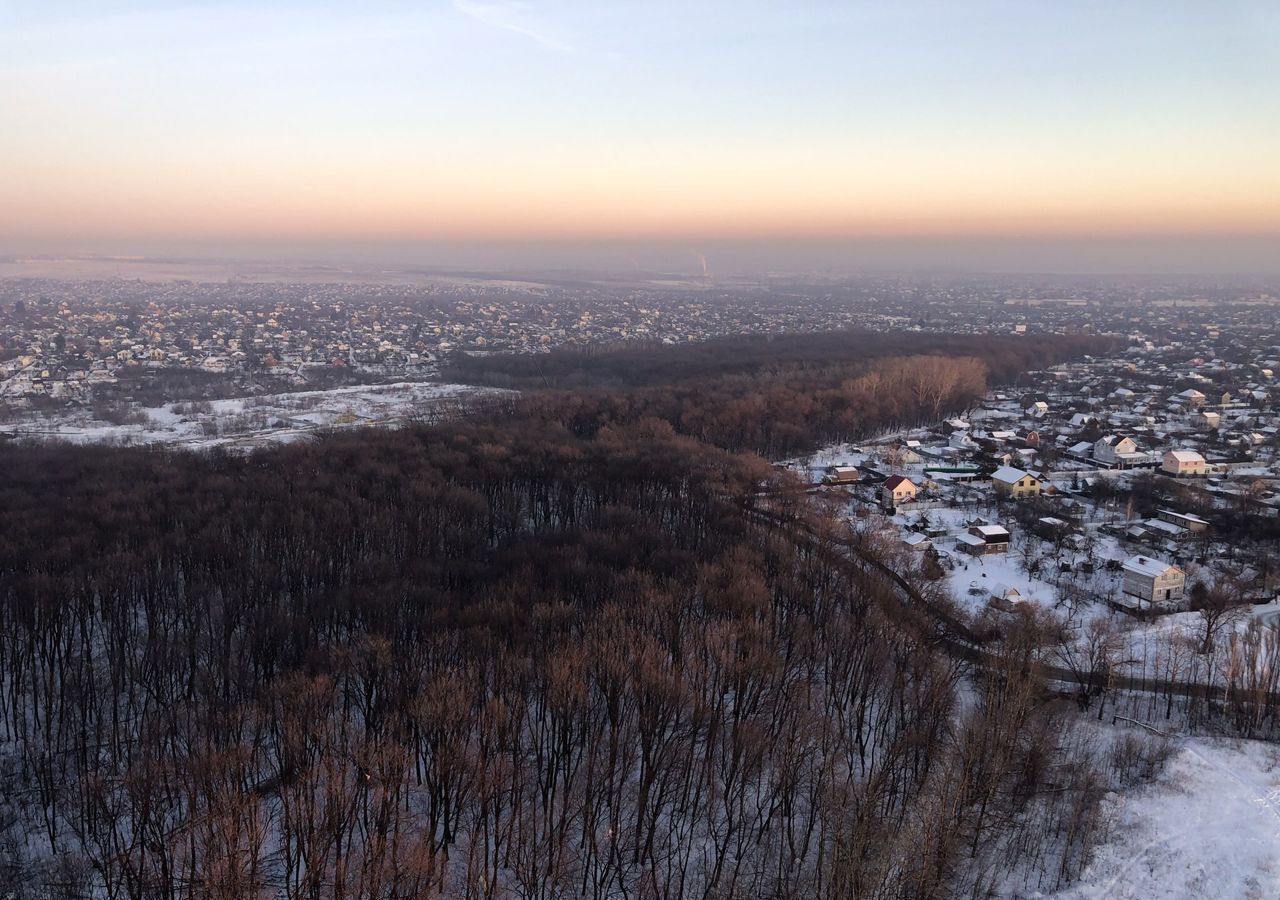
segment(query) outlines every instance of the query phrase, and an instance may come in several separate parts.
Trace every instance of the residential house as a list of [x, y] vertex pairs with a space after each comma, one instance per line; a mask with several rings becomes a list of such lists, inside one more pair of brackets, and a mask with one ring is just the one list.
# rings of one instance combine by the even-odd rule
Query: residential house
[[1195, 408], [1203, 405], [1207, 399], [1205, 394], [1195, 389], [1189, 388], [1175, 395], [1174, 400], [1190, 408]]
[[[916, 465], [921, 463], [925, 460], [915, 449], [907, 443], [890, 445], [882, 452], [881, 457], [887, 466], [894, 468], [910, 465]], [[920, 443], [913, 441], [914, 444], [918, 447]]]
[[1221, 414], [1215, 411], [1207, 410], [1199, 410], [1192, 418], [1193, 425], [1199, 428], [1213, 430], [1220, 427], [1222, 419]]
[[1122, 567], [1123, 577], [1122, 592], [1150, 605], [1174, 606], [1180, 602], [1184, 593], [1186, 577], [1182, 570], [1168, 563], [1145, 556], [1135, 556], [1125, 561]]
[[1047, 516], [1038, 518], [1032, 529], [1037, 535], [1046, 540], [1055, 541], [1071, 533], [1072, 529], [1071, 523], [1059, 517]]
[[1095, 441], [1092, 454], [1096, 460], [1107, 465], [1115, 465], [1120, 462], [1123, 454], [1133, 454], [1138, 452], [1138, 445], [1131, 437], [1113, 434], [1102, 437]]
[[912, 481], [902, 475], [895, 475], [885, 480], [881, 486], [881, 503], [887, 509], [893, 509], [904, 503], [912, 501], [916, 498], [918, 488]]
[[995, 525], [975, 525], [957, 536], [957, 549], [975, 556], [980, 556], [990, 554], [1007, 553], [1010, 545], [1011, 536], [1008, 530], [1001, 526]]
[[1038, 496], [1041, 492], [1041, 482], [1037, 477], [1023, 470], [1008, 466], [1002, 466], [992, 474], [993, 491], [999, 496], [1017, 499], [1030, 496]]
[[912, 531], [906, 533], [903, 537], [903, 544], [908, 548], [913, 550], [922, 551], [929, 550], [932, 546], [932, 541], [927, 535], [916, 531]]
[[1164, 473], [1180, 477], [1195, 477], [1207, 475], [1207, 463], [1204, 457], [1197, 451], [1186, 449], [1175, 449], [1164, 452], [1161, 469]]
[[1207, 520], [1193, 514], [1183, 513], [1168, 509], [1161, 509], [1157, 511], [1158, 519], [1174, 525], [1188, 532], [1195, 534], [1203, 533], [1209, 528], [1210, 524]]
[[822, 478], [823, 483], [830, 484], [848, 484], [858, 482], [861, 478], [861, 473], [856, 466], [836, 466], [827, 467]]

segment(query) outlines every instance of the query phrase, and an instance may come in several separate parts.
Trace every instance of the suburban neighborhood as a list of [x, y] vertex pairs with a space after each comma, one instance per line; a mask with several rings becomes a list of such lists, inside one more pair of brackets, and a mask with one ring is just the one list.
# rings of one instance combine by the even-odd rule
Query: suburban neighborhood
[[1271, 345], [1233, 362], [1192, 346], [1162, 348], [1136, 339], [1122, 355], [1059, 365], [1027, 375], [1017, 389], [999, 388], [969, 411], [941, 422], [888, 433], [862, 443], [838, 445], [786, 464], [844, 508], [855, 531], [897, 548], [898, 565], [979, 622], [1027, 614], [1056, 616], [1081, 648], [1106, 633], [1112, 670], [1148, 674], [1176, 657], [1213, 681], [1234, 658], [1233, 643], [1254, 621], [1273, 628], [1280, 617], [1280, 419], [1275, 371], [1280, 367], [1280, 349]]

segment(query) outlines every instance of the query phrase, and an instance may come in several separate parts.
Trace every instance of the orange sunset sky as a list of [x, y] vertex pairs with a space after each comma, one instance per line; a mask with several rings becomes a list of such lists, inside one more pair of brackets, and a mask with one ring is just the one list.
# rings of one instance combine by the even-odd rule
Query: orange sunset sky
[[1280, 10], [1275, 3], [1180, 4], [874, 3], [456, 2], [290, 3], [18, 2], [0, 8], [0, 250], [76, 249], [93, 243], [259, 241], [650, 241], [1028, 238], [1245, 237], [1256, 242], [1280, 234]]

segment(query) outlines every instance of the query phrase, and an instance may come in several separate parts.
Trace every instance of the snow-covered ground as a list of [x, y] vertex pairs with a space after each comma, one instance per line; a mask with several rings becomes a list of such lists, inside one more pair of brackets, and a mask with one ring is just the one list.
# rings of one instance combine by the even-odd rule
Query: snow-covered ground
[[1014, 554], [1010, 553], [973, 557], [957, 552], [953, 556], [957, 568], [947, 573], [947, 580], [953, 597], [964, 606], [976, 612], [986, 605], [993, 595], [1021, 602], [1035, 602], [1051, 608], [1058, 598], [1052, 585], [1034, 578], [1027, 574]]
[[1080, 880], [1068, 890], [1052, 896], [1060, 900], [1176, 900], [1280, 897], [1280, 748], [1272, 743], [1191, 738], [1182, 743], [1155, 784], [1106, 798], [1104, 811], [1112, 832], [1095, 851]]
[[810, 455], [786, 460], [779, 463], [811, 483], [819, 482], [828, 466], [855, 466], [864, 464], [871, 458], [871, 454], [860, 444], [840, 443], [823, 448]]
[[256, 446], [300, 440], [321, 429], [393, 424], [417, 417], [429, 417], [450, 401], [493, 391], [466, 385], [419, 382], [401, 382], [389, 384], [346, 387], [320, 391], [285, 393], [211, 401], [207, 404], [180, 402], [137, 411], [146, 421], [115, 425], [95, 419], [87, 409], [0, 426], [0, 430], [20, 439], [127, 445], [169, 444], [200, 448], [219, 446]]

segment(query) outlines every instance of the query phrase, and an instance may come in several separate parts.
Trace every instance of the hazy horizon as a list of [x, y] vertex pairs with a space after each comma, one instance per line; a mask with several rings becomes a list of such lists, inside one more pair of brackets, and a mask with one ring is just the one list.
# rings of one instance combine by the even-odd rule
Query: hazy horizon
[[847, 275], [888, 273], [1122, 275], [1280, 275], [1280, 236], [1206, 237], [1192, 236], [1180, 238], [867, 238], [847, 240], [703, 241], [350, 242], [228, 241], [0, 241], [0, 260], [20, 260], [17, 265], [0, 266], [0, 277], [51, 274], [40, 264], [60, 261], [205, 264], [218, 272], [232, 273], [239, 266], [472, 270], [489, 274], [575, 272], [621, 274], [633, 273], [723, 277], [767, 275]]
[[0, 119], [14, 124], [0, 138], [0, 252], [153, 254], [290, 256], [392, 259], [403, 265], [699, 270], [698, 253], [718, 272], [922, 268], [1035, 271], [1276, 271], [1280, 235], [1280, 7], [1273, 3], [1067, 5], [821, 3], [787, 11], [763, 2], [701, 4], [379, 0], [355, 10], [340, 4], [193, 2], [178, 8], [151, 0], [43, 4], [16, 0], [0, 5]]

